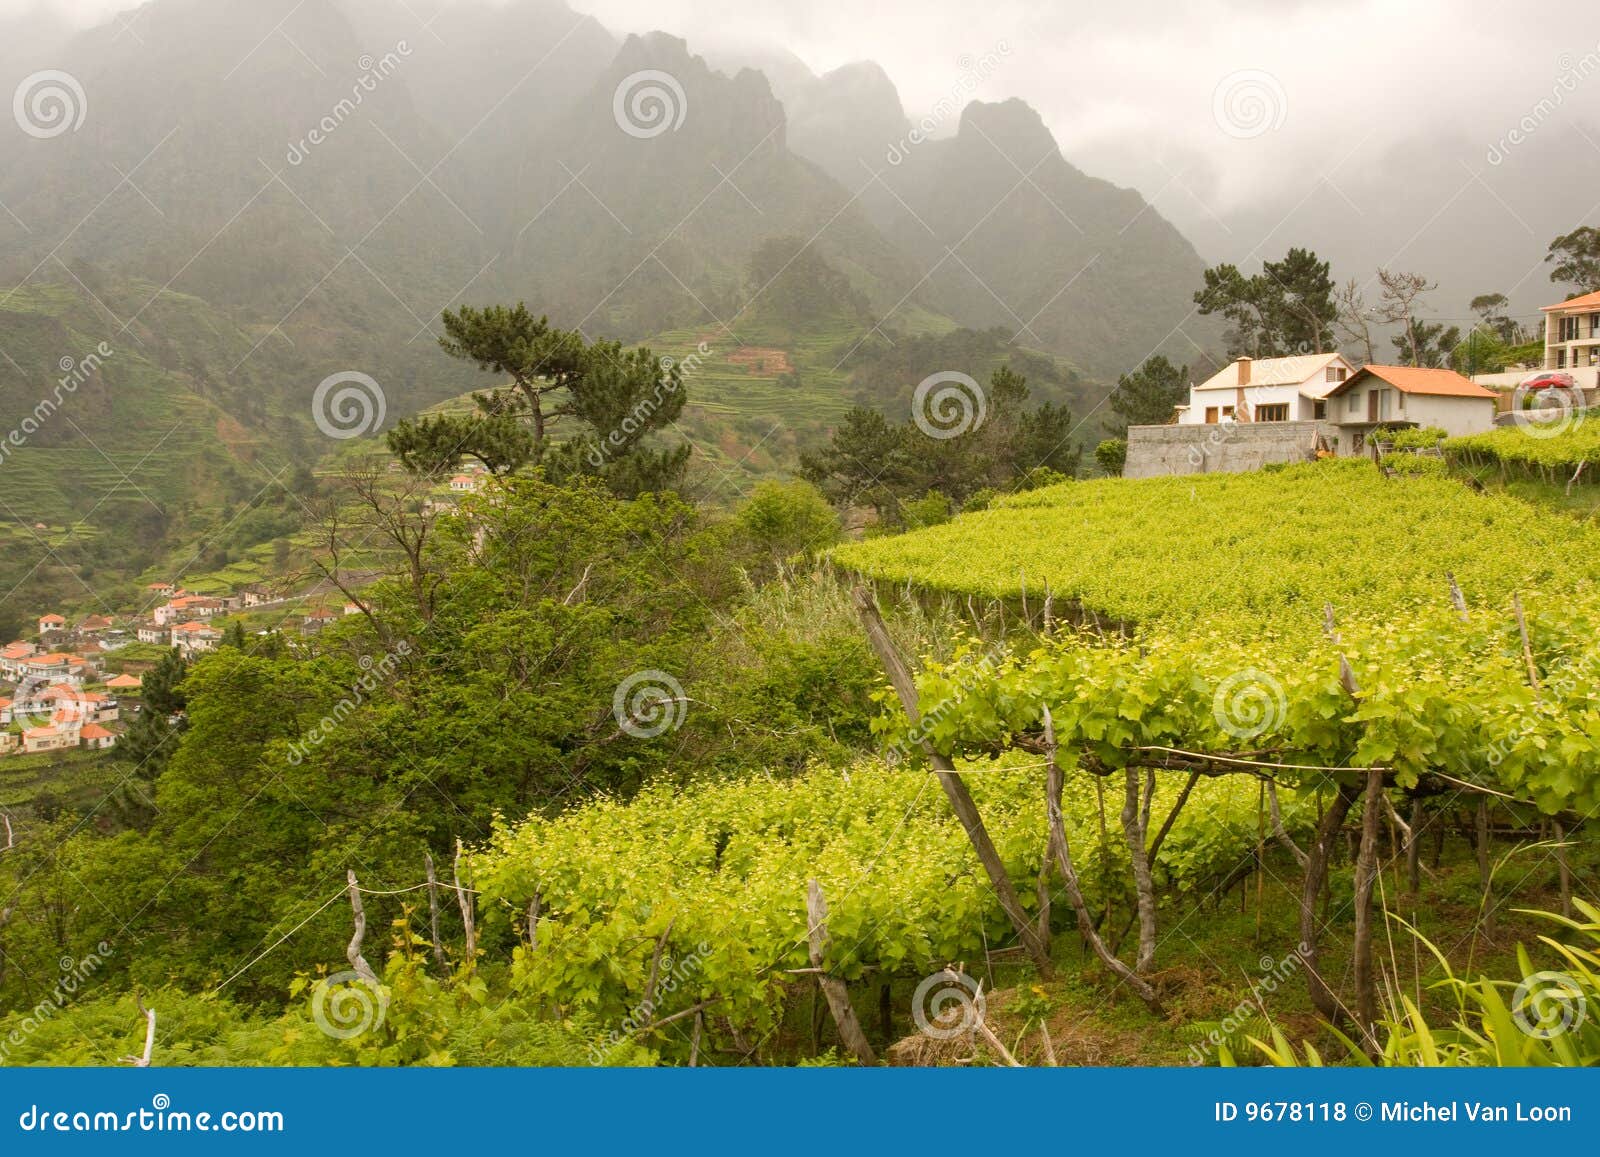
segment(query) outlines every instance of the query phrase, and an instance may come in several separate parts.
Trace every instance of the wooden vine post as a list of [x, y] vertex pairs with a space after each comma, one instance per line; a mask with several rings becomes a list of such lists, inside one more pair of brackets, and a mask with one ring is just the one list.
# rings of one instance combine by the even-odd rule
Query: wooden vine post
[[[950, 760], [938, 753], [925, 738], [921, 744], [955, 813], [986, 872], [1000, 904], [1041, 976], [1048, 978], [1054, 972], [1045, 943], [1024, 910], [1017, 891], [989, 835], [967, 785]], [[852, 593], [868, 639], [886, 672], [913, 729], [921, 723], [921, 716], [915, 683], [910, 670], [892, 640], [873, 596], [858, 583]]]
[[1086, 903], [1072, 859], [1061, 806], [1064, 776], [1059, 764], [1052, 716], [1046, 706], [1043, 717], [1046, 755], [1046, 808], [1050, 837], [1064, 889], [1075, 914], [1080, 935], [1105, 967], [1130, 987], [1143, 1003], [1157, 1016], [1165, 1017], [1166, 1013], [1153, 987], [1114, 953], [1100, 935]]
[[861, 1027], [850, 1000], [846, 984], [842, 979], [827, 972], [824, 961], [829, 939], [827, 931], [827, 907], [818, 881], [812, 878], [808, 883], [806, 900], [808, 920], [808, 939], [809, 955], [818, 983], [826, 999], [839, 1033], [841, 1042], [862, 1065], [872, 1066], [877, 1064], [877, 1058]]
[[440, 911], [438, 893], [438, 883], [433, 859], [430, 852], [425, 852], [425, 860], [427, 876], [430, 929], [433, 957], [441, 975], [443, 975], [446, 964], [439, 926]]

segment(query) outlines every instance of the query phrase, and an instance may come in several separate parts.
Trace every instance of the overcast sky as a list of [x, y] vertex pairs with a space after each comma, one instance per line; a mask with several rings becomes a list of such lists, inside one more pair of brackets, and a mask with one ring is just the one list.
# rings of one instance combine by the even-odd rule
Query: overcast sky
[[[1569, 9], [1564, 19], [1546, 19], [1528, 6], [1495, 0], [1150, 0], [1134, 4], [943, 0], [567, 0], [618, 33], [660, 29], [687, 37], [692, 47], [764, 47], [792, 52], [818, 73], [861, 58], [882, 64], [914, 117], [954, 92], [960, 100], [1021, 97], [1038, 109], [1069, 160], [1092, 174], [1135, 187], [1184, 230], [1208, 258], [1247, 259], [1257, 239], [1299, 210], [1290, 227], [1312, 235], [1341, 205], [1361, 211], [1338, 241], [1343, 248], [1395, 198], [1415, 202], [1415, 220], [1396, 220], [1363, 261], [1382, 262], [1417, 233], [1440, 229], [1435, 203], [1508, 229], [1502, 286], [1524, 275], [1526, 251], [1536, 268], [1549, 237], [1600, 210], [1600, 187], [1590, 188], [1600, 157], [1600, 24]], [[100, 19], [132, 4], [118, 0], [61, 0], [79, 20]], [[1490, 158], [1519, 130], [1534, 142], [1502, 167]], [[1438, 238], [1421, 260], [1447, 264], [1450, 240]], [[1445, 158], [1419, 158], [1419, 142], [1452, 144]], [[0, 14], [26, 9], [39, 0], [0, 0]], [[411, 9], [428, 12], [441, 0], [404, 0]], [[1332, 200], [1330, 211], [1313, 199], [1314, 186]], [[1530, 303], [1548, 292], [1529, 284]]]
[[[1039, 109], [1072, 161], [1154, 196], [1163, 183], [1178, 180], [1220, 211], [1279, 193], [1295, 171], [1337, 149], [1360, 165], [1424, 128], [1481, 139], [1484, 153], [1569, 74], [1578, 79], [1551, 120], [1600, 121], [1600, 22], [1507, 15], [1519, 6], [1491, 0], [1156, 0], [1125, 5], [1002, 0], [568, 0], [618, 32], [664, 29], [703, 45], [732, 43], [787, 48], [818, 72], [865, 57], [883, 65], [914, 115], [953, 90], [984, 100], [1020, 96]], [[135, 6], [128, 0], [60, 0], [81, 22]], [[1229, 92], [1237, 103], [1229, 126], [1219, 127], [1215, 114]], [[986, 58], [996, 67], [970, 91], [973, 67]], [[0, 13], [26, 10], [39, 0], [0, 0]], [[434, 0], [407, 0], [428, 9]]]

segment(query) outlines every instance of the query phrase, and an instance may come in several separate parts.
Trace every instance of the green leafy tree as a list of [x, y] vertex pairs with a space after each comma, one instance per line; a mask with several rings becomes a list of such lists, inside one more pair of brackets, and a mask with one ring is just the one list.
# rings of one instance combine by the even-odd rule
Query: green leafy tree
[[1247, 277], [1234, 264], [1223, 264], [1203, 271], [1204, 286], [1193, 297], [1202, 315], [1219, 314], [1231, 323], [1229, 350], [1231, 356], [1275, 357], [1303, 353], [1320, 353], [1334, 346], [1334, 327], [1339, 315], [1329, 263], [1319, 260], [1313, 251], [1292, 247], [1281, 261], [1264, 263], [1261, 273]]
[[1109, 476], [1120, 476], [1125, 468], [1127, 455], [1127, 443], [1124, 438], [1102, 440], [1095, 448], [1095, 458], [1102, 471]]
[[1551, 281], [1575, 285], [1578, 294], [1600, 291], [1600, 230], [1590, 226], [1582, 226], [1569, 233], [1558, 237], [1550, 244], [1546, 262], [1553, 265], [1550, 274]]
[[[650, 436], [670, 426], [682, 412], [685, 396], [680, 368], [643, 348], [627, 350], [613, 340], [588, 343], [580, 333], [552, 328], [545, 317], [534, 318], [521, 303], [516, 306], [465, 307], [442, 314], [445, 332], [439, 343], [446, 353], [510, 380], [510, 385], [475, 397], [477, 412], [467, 415], [439, 415], [401, 421], [389, 435], [389, 446], [407, 468], [426, 477], [448, 473], [465, 457], [474, 457], [496, 473], [508, 473], [528, 464], [542, 465], [556, 479], [588, 474], [605, 478], [622, 494], [667, 489], [679, 483], [691, 450], [685, 445], [664, 449], [647, 446]], [[554, 434], [565, 425], [573, 428], [557, 446]]]
[[1132, 373], [1120, 376], [1116, 388], [1110, 396], [1110, 407], [1119, 419], [1122, 432], [1132, 425], [1156, 425], [1170, 423], [1175, 407], [1187, 400], [1188, 366], [1173, 366], [1165, 356], [1155, 355], [1147, 360]]
[[842, 537], [839, 516], [816, 487], [804, 481], [782, 482], [767, 480], [758, 484], [736, 515], [738, 524], [758, 552], [768, 561], [774, 563], [817, 552], [835, 544]]

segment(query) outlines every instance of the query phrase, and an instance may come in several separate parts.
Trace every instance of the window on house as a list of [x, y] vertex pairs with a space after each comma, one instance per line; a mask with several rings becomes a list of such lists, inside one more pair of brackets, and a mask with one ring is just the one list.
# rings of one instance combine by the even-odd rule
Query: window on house
[[1358, 414], [1360, 411], [1360, 400], [1359, 395], [1353, 393], [1348, 396], [1347, 411], [1350, 414]]
[[1562, 349], [1556, 351], [1556, 369], [1562, 369], [1566, 367], [1566, 351]]
[[1405, 394], [1401, 393], [1396, 394], [1397, 408], [1399, 413], [1404, 413], [1406, 406]]
[[1327, 415], [1327, 402], [1323, 400], [1314, 401], [1313, 413], [1313, 417], [1318, 420], [1325, 419]]
[[1205, 408], [1205, 424], [1216, 424], [1218, 420], [1219, 411], [1217, 407], [1214, 406]]
[[1600, 336], [1600, 313], [1589, 315], [1589, 337]]
[[1264, 404], [1257, 407], [1256, 414], [1258, 422], [1284, 422], [1289, 420], [1289, 406], [1286, 402], [1276, 404]]
[[1325, 372], [1325, 381], [1332, 383], [1343, 382], [1346, 378], [1347, 372], [1343, 367], [1333, 366], [1328, 366]]
[[1231, 406], [1226, 406], [1222, 408], [1222, 417], [1226, 419], [1233, 418], [1235, 415], [1235, 407]]

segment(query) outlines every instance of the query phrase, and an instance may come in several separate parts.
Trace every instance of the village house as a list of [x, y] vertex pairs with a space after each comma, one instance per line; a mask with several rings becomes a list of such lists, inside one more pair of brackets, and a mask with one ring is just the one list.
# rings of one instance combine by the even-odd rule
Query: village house
[[173, 626], [170, 631], [170, 645], [178, 649], [183, 656], [187, 657], [213, 650], [221, 642], [223, 632], [202, 622], [188, 622]]
[[1354, 372], [1354, 367], [1339, 353], [1328, 353], [1265, 359], [1239, 358], [1197, 385], [1191, 383], [1189, 404], [1177, 407], [1179, 424], [1216, 424], [1231, 420], [1241, 422], [1276, 422], [1316, 420], [1325, 416], [1325, 396]]
[[1600, 291], [1576, 297], [1564, 302], [1544, 307], [1545, 323], [1545, 369], [1570, 372], [1580, 387], [1593, 388], [1600, 384], [1600, 322]]
[[1381, 426], [1437, 427], [1454, 437], [1491, 429], [1500, 395], [1447, 369], [1368, 365], [1334, 388], [1327, 397], [1329, 419], [1338, 429], [1336, 452], [1340, 454], [1362, 453], [1372, 429]]
[[319, 607], [307, 613], [302, 622], [300, 628], [301, 636], [310, 636], [318, 633], [331, 623], [337, 620], [340, 616], [327, 607]]
[[142, 622], [136, 625], [135, 631], [138, 642], [156, 645], [165, 645], [170, 633], [168, 629], [152, 622]]
[[478, 487], [477, 480], [468, 474], [458, 474], [450, 479], [449, 487], [452, 492], [461, 493], [470, 493], [476, 491]]
[[64, 630], [66, 623], [65, 618], [58, 614], [51, 613], [41, 616], [38, 622], [38, 632], [41, 637], [53, 632]]
[[81, 656], [58, 652], [49, 652], [24, 659], [19, 666], [19, 677], [47, 683], [65, 682], [75, 684], [81, 683], [89, 665]]
[[78, 747], [80, 739], [79, 729], [68, 726], [48, 725], [28, 729], [22, 732], [23, 752], [29, 754], [47, 751]]
[[20, 752], [22, 744], [21, 734], [8, 730], [0, 731], [0, 757]]
[[114, 747], [117, 741], [116, 734], [97, 724], [91, 723], [83, 726], [79, 732], [79, 745], [88, 749], [104, 749]]
[[81, 621], [77, 628], [78, 634], [91, 635], [96, 635], [107, 631], [115, 625], [114, 620], [109, 617], [100, 615], [90, 615]]
[[142, 686], [142, 677], [124, 673], [116, 675], [108, 679], [105, 684], [108, 689], [115, 692], [129, 694], [137, 694]]
[[154, 621], [159, 626], [166, 626], [178, 622], [211, 617], [224, 609], [223, 601], [216, 598], [190, 595], [173, 599], [154, 611]]
[[145, 589], [154, 595], [169, 598], [175, 597], [179, 589], [175, 583], [155, 582], [147, 585]]
[[21, 677], [21, 666], [24, 661], [37, 653], [39, 648], [30, 642], [17, 641], [0, 648], [0, 677], [14, 681]]

